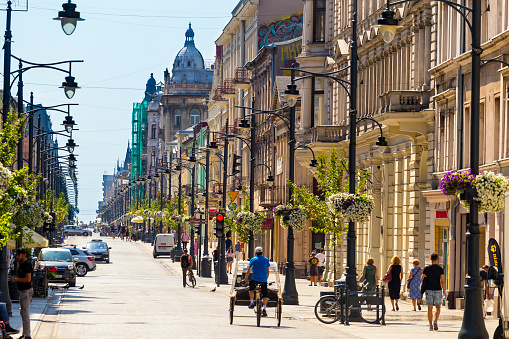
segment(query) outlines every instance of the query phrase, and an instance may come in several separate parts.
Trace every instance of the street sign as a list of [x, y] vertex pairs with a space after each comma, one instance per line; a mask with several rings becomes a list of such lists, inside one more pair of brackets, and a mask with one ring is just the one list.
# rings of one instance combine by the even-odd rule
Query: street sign
[[266, 217], [265, 222], [262, 226], [262, 230], [272, 230], [273, 228], [273, 219], [271, 218], [267, 218]]
[[190, 224], [194, 225], [205, 224], [206, 222], [206, 220], [204, 219], [192, 219], [191, 221], [190, 219]]
[[231, 202], [228, 206], [229, 210], [232, 211], [236, 209], [237, 208], [237, 204], [233, 202]]
[[209, 208], [209, 216], [212, 217], [216, 216], [216, 215], [218, 211], [218, 209], [214, 208]]

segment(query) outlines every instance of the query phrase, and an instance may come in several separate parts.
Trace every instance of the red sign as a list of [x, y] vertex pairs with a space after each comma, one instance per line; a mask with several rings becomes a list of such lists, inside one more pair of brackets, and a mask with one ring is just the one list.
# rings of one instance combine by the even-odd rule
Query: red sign
[[262, 225], [262, 230], [272, 230], [273, 228], [273, 219], [271, 218], [266, 218], [265, 221], [264, 225]]
[[206, 222], [206, 220], [204, 219], [191, 219], [190, 222], [190, 224], [194, 225], [205, 224]]
[[442, 211], [436, 211], [436, 218], [439, 219], [444, 218], [448, 218], [448, 211], [446, 210]]

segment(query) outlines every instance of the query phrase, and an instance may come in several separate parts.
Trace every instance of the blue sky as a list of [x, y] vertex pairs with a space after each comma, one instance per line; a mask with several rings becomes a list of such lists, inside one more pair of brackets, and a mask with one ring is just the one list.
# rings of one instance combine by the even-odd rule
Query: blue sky
[[[76, 30], [70, 37], [64, 34], [58, 22], [53, 20], [65, 0], [29, 0], [29, 12], [14, 12], [12, 18], [12, 31], [13, 37], [12, 54], [28, 61], [44, 63], [76, 59], [84, 60], [84, 63], [73, 66], [73, 75], [81, 88], [72, 100], [68, 100], [60, 87], [65, 73], [42, 69], [28, 71], [24, 75], [24, 97], [29, 99], [30, 91], [34, 92], [35, 102], [47, 106], [65, 103], [80, 103], [70, 111], [80, 130], [74, 132], [73, 137], [79, 146], [75, 152], [78, 156], [78, 168], [80, 221], [94, 220], [98, 201], [102, 199], [102, 174], [112, 173], [118, 159], [123, 161], [130, 136], [132, 104], [140, 101], [143, 97], [146, 82], [152, 72], [158, 82], [163, 80], [163, 72], [167, 67], [170, 71], [175, 56], [184, 44], [184, 35], [190, 21], [195, 32], [195, 41], [205, 60], [212, 62], [215, 54], [215, 42], [229, 18], [238, 0], [198, 0], [186, 1], [164, 0], [147, 0], [143, 1], [125, 0], [102, 1], [96, 0], [73, 0], [85, 21], [79, 22]], [[62, 113], [51, 113], [54, 131], [60, 127], [64, 117]], [[0, 15], [0, 27], [4, 32], [6, 16], [4, 10]], [[0, 0], [0, 8], [5, 8], [6, 0]], [[62, 146], [67, 140], [63, 138], [58, 141]], [[17, 68], [17, 63], [13, 62], [12, 69]], [[0, 61], [3, 66], [3, 52]]]

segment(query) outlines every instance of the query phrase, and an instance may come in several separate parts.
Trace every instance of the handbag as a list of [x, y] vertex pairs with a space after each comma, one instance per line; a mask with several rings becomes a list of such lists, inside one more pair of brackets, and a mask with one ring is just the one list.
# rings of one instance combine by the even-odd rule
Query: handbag
[[387, 283], [391, 281], [392, 279], [392, 264], [391, 266], [384, 276], [383, 275], [382, 281]]
[[421, 269], [419, 266], [419, 270], [417, 270], [415, 275], [412, 276], [412, 278], [407, 279], [407, 289], [410, 289], [410, 284], [411, 282], [420, 270]]

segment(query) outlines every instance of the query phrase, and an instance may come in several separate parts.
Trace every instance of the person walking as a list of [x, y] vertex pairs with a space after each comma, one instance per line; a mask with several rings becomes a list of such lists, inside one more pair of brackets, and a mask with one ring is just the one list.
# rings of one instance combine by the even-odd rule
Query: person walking
[[[445, 297], [446, 295], [445, 282], [444, 275], [444, 271], [442, 267], [438, 265], [438, 254], [432, 253], [430, 257], [431, 265], [425, 267], [420, 279], [425, 285], [425, 293], [426, 303], [428, 308], [427, 312], [429, 324], [429, 331], [438, 330], [438, 324], [437, 324], [440, 313], [440, 309], [442, 301], [442, 292]], [[434, 320], [433, 319], [433, 305], [436, 309]]]
[[325, 252], [323, 248], [316, 254], [316, 258], [319, 260], [318, 267], [319, 286], [321, 283], [322, 278], [325, 268]]
[[193, 260], [191, 256], [190, 254], [189, 256], [187, 249], [184, 249], [183, 252], [184, 253], [181, 257], [180, 260], [183, 277], [183, 285], [184, 289], [186, 287], [186, 283], [188, 271], [192, 271]]
[[270, 270], [270, 263], [269, 259], [263, 256], [263, 251], [262, 247], [255, 247], [255, 257], [251, 258], [247, 272], [243, 281], [248, 282], [249, 276], [252, 270], [253, 274], [251, 281], [249, 283], [249, 291], [250, 301], [249, 308], [252, 309], [255, 307], [254, 302], [254, 291], [259, 284], [261, 289], [263, 308], [261, 316], [266, 317], [267, 316], [266, 307], [268, 299], [268, 292], [267, 281], [269, 276]]
[[242, 249], [241, 246], [240, 241], [237, 241], [235, 245], [235, 260], [237, 261], [241, 261], [241, 253], [242, 255], [241, 250]]
[[480, 270], [481, 284], [483, 287], [483, 300], [488, 299], [486, 300], [490, 300], [491, 299], [489, 286], [488, 277], [488, 271], [489, 267], [488, 265], [484, 265]]
[[310, 275], [310, 282], [309, 286], [312, 286], [314, 282], [314, 286], [317, 286], [318, 276], [318, 265], [319, 261], [316, 257], [316, 252], [313, 251], [309, 260], [308, 260], [310, 267], [310, 271], [309, 269]]
[[23, 334], [19, 339], [31, 339], [30, 314], [29, 315], [30, 308], [30, 304], [33, 294], [32, 281], [33, 269], [31, 263], [27, 259], [27, 251], [21, 248], [16, 251], [16, 260], [19, 264], [17, 270], [17, 277], [11, 277], [10, 282], [16, 282], [19, 293], [20, 313], [22, 321], [23, 330]]
[[226, 253], [227, 263], [227, 270], [230, 274], [232, 273], [233, 255], [234, 257], [233, 249], [231, 246], [229, 249], [228, 247], [228, 252]]
[[375, 292], [376, 287], [378, 279], [378, 270], [376, 266], [374, 264], [374, 258], [369, 258], [368, 260], [367, 258], [365, 265], [361, 274], [361, 280], [363, 276], [364, 278], [362, 292]]
[[183, 247], [183, 249], [187, 249], [188, 241], [189, 243], [190, 238], [189, 234], [187, 234], [186, 230], [184, 230], [181, 236], [182, 243]]
[[391, 261], [391, 264], [387, 272], [391, 272], [392, 279], [388, 284], [390, 298], [392, 307], [392, 311], [399, 310], [399, 306], [398, 304], [400, 297], [401, 282], [403, 278], [403, 274], [401, 264], [401, 260], [398, 256], [394, 256]]
[[421, 310], [421, 306], [420, 306], [422, 298], [422, 294], [420, 289], [421, 287], [421, 280], [422, 270], [419, 266], [420, 263], [418, 259], [415, 259], [413, 262], [414, 267], [410, 271], [408, 276], [409, 282], [410, 280], [409, 287], [409, 297], [412, 301], [413, 307], [413, 311], [416, 311], [416, 305], [418, 308], [418, 310]]

